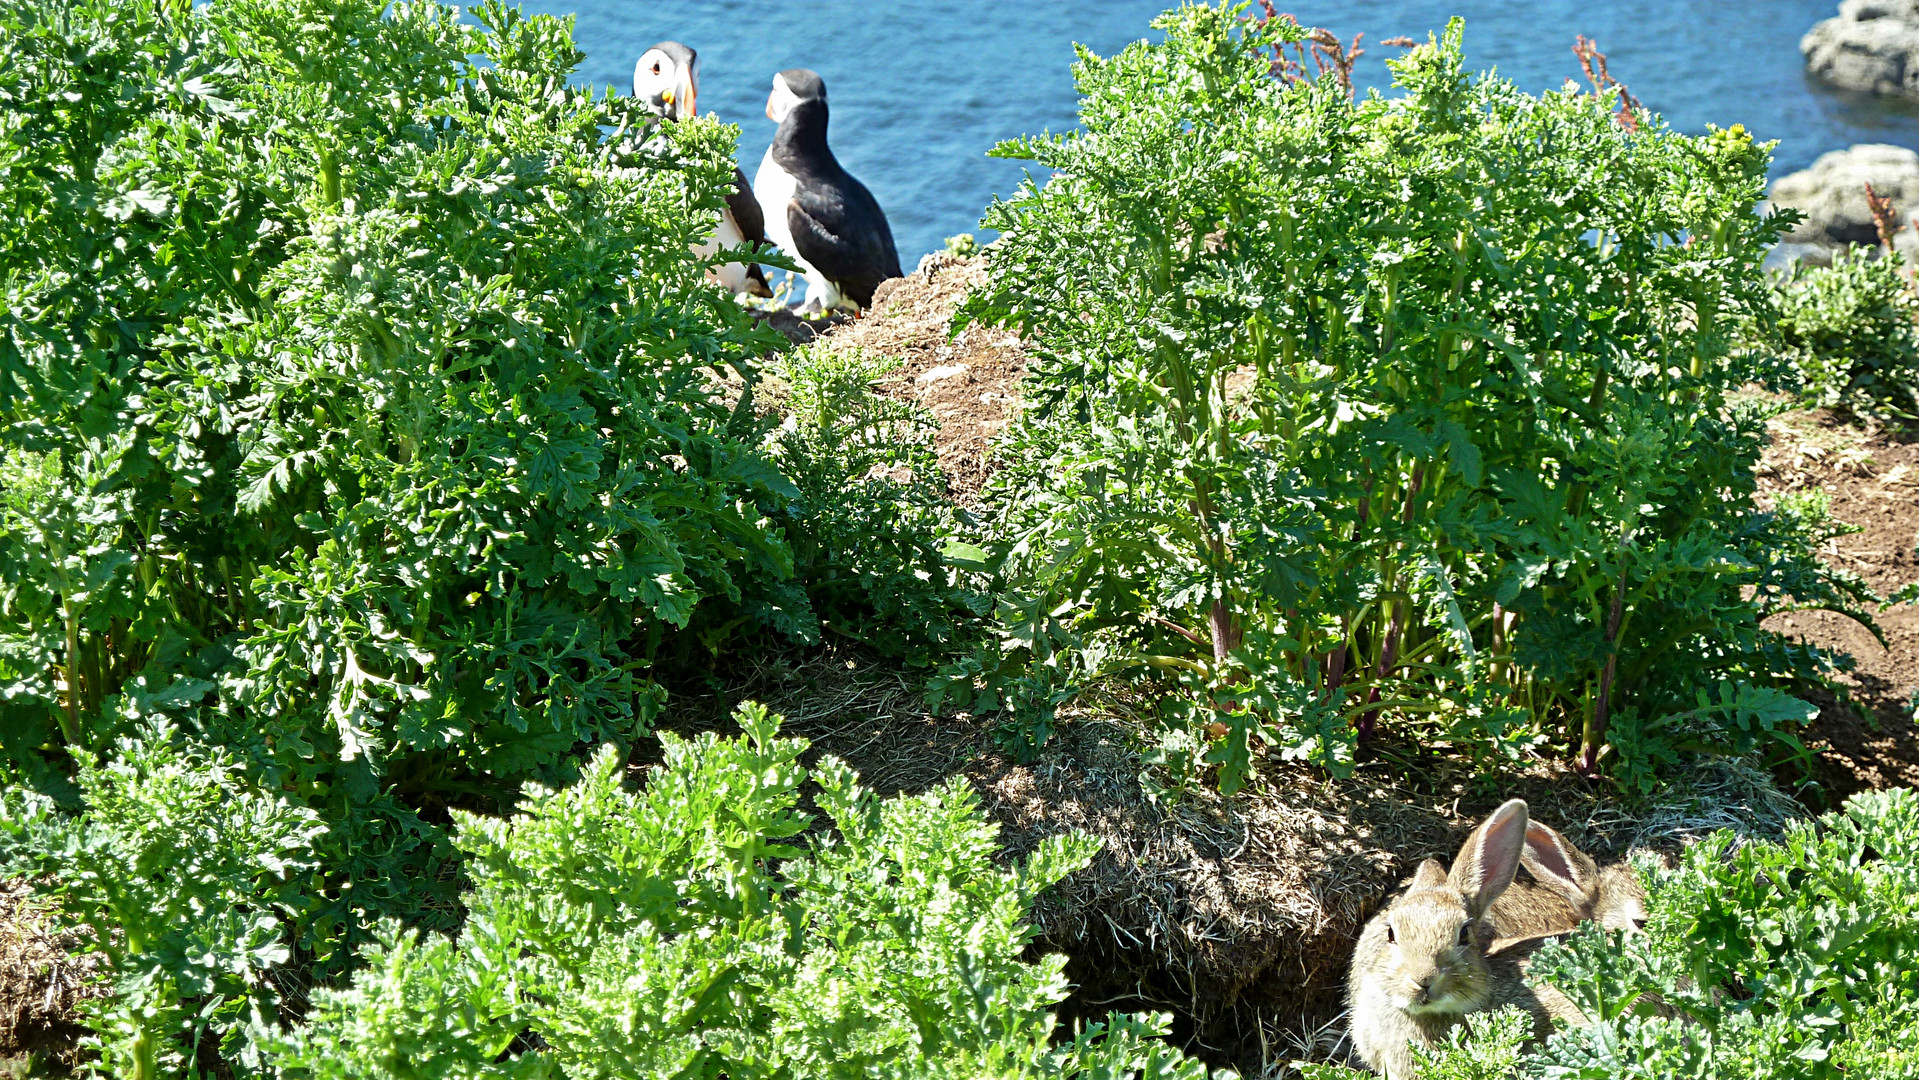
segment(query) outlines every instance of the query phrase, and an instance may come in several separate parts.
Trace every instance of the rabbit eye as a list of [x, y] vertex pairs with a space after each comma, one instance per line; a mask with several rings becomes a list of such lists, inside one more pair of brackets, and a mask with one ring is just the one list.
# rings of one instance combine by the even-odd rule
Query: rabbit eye
[[1461, 925], [1458, 937], [1458, 944], [1461, 946], [1471, 946], [1474, 942], [1474, 928], [1472, 923], [1469, 922]]
[[1392, 923], [1387, 923], [1386, 928], [1386, 939], [1389, 944], [1396, 944], [1396, 933]]

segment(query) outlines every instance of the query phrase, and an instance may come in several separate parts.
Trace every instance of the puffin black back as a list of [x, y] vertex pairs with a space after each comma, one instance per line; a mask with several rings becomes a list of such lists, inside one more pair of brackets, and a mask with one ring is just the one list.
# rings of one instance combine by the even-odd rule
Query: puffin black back
[[807, 307], [838, 307], [842, 296], [866, 308], [879, 282], [902, 274], [887, 216], [869, 190], [842, 167], [828, 145], [830, 115], [824, 83], [814, 71], [791, 68], [776, 75], [767, 113], [780, 126], [755, 181], [769, 233], [804, 269], [808, 282]]

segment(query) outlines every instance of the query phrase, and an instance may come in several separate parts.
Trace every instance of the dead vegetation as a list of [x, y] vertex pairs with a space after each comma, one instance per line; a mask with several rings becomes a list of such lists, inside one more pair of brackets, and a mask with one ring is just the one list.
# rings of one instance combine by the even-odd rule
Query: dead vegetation
[[49, 1069], [64, 1071], [76, 1064], [77, 1043], [82, 1031], [75, 1019], [80, 1002], [101, 992], [95, 979], [97, 958], [78, 954], [79, 940], [75, 934], [57, 932], [50, 914], [35, 898], [27, 881], [0, 881], [0, 1077], [38, 1075]]

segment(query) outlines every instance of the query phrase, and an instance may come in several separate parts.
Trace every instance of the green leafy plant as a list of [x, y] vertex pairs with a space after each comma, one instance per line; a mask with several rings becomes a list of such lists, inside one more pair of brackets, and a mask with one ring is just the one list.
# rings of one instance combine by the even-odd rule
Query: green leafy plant
[[1862, 250], [1848, 249], [1835, 253], [1829, 267], [1815, 267], [1796, 262], [1778, 284], [1778, 335], [1781, 355], [1798, 387], [1813, 404], [1911, 420], [1919, 417], [1919, 302], [1902, 257], [1895, 252], [1869, 259]]
[[311, 810], [249, 786], [229, 755], [190, 744], [165, 723], [154, 723], [119, 741], [104, 766], [83, 760], [76, 777], [85, 814], [63, 815], [44, 797], [13, 788], [0, 803], [0, 873], [40, 876], [66, 916], [87, 927], [86, 945], [104, 956], [111, 993], [86, 1005], [98, 1075], [144, 1080], [202, 1072], [224, 1055], [244, 1067], [261, 1065], [254, 1036], [279, 1024], [282, 1012], [300, 1004], [283, 983], [295, 922], [308, 900], [302, 877], [317, 866], [316, 843], [326, 829]]
[[[1560, 744], [1587, 773], [1636, 755], [1627, 772], [1642, 776], [1668, 740], [1656, 722], [1732, 696], [1781, 717], [1793, 682], [1821, 676], [1829, 660], [1759, 629], [1761, 618], [1787, 604], [1835, 607], [1868, 621], [1869, 588], [1821, 568], [1791, 515], [1761, 513], [1752, 501], [1763, 417], [1726, 399], [1760, 363], [1734, 346], [1733, 329], [1771, 310], [1772, 294], [1759, 262], [1787, 219], [1756, 216], [1769, 150], [1738, 128], [1687, 138], [1638, 110], [1622, 125], [1612, 92], [1531, 94], [1464, 69], [1461, 25], [1391, 61], [1399, 96], [1352, 100], [1337, 78], [1273, 79], [1270, 56], [1304, 32], [1284, 20], [1245, 21], [1241, 7], [1186, 4], [1155, 21], [1166, 37], [1107, 58], [1080, 52], [1081, 132], [1003, 143], [995, 154], [1033, 162], [1048, 179], [989, 209], [985, 224], [1000, 231], [989, 282], [961, 318], [1016, 327], [1036, 343], [1022, 412], [988, 496], [986, 559], [1005, 591], [1003, 655], [947, 673], [984, 695], [1044, 663], [1061, 668], [1055, 686], [1118, 678], [1181, 686], [1206, 704], [1186, 714], [1228, 790], [1242, 782], [1263, 749], [1343, 771], [1388, 715], [1447, 745], [1493, 760]], [[1710, 717], [1687, 729], [1689, 748], [1735, 749]], [[1630, 713], [1637, 740], [1613, 740], [1614, 722]]]
[[9, 770], [71, 803], [73, 760], [95, 761], [150, 719], [165, 719], [243, 762], [254, 782], [316, 810], [329, 824], [299, 943], [324, 974], [349, 961], [353, 937], [381, 914], [444, 927], [457, 921], [457, 880], [441, 827], [447, 806], [503, 808], [526, 778], [567, 779], [581, 744], [641, 738], [664, 700], [658, 675], [744, 638], [816, 641], [819, 629], [783, 526], [808, 527], [797, 489], [762, 452], [768, 425], [750, 406], [759, 358], [779, 341], [706, 281], [695, 247], [710, 231], [731, 176], [736, 131], [708, 120], [663, 126], [636, 101], [567, 84], [580, 59], [568, 22], [484, 2], [467, 17], [431, 0], [218, 0], [210, 4], [32, 0], [0, 10], [0, 743]]
[[796, 561], [796, 577], [804, 584], [813, 609], [828, 630], [922, 664], [961, 639], [985, 611], [988, 601], [962, 586], [947, 558], [944, 538], [954, 530], [954, 515], [931, 443], [938, 424], [920, 406], [876, 393], [872, 384], [899, 366], [898, 362], [824, 340], [781, 355], [768, 373], [785, 390], [780, 405], [787, 419], [771, 437], [767, 454], [792, 480], [799, 494], [783, 519]]
[[[1436, 1046], [1413, 1045], [1412, 1052], [1420, 1080], [1511, 1080], [1521, 1074], [1522, 1056], [1534, 1029], [1531, 1017], [1524, 1010], [1510, 1007], [1495, 1011], [1471, 1014], [1448, 1032], [1444, 1041]], [[1372, 1076], [1372, 1073], [1337, 1064], [1298, 1062], [1294, 1066], [1306, 1080], [1344, 1080]]]
[[1038, 892], [1091, 859], [1095, 845], [1084, 837], [1051, 838], [1013, 870], [994, 866], [995, 834], [963, 780], [920, 795], [878, 800], [835, 758], [810, 771], [835, 831], [811, 844], [795, 844], [810, 822], [798, 809], [805, 741], [778, 738], [779, 718], [750, 703], [736, 715], [745, 737], [662, 738], [665, 758], [636, 793], [623, 788], [619, 753], [603, 747], [573, 787], [529, 790], [519, 815], [507, 821], [460, 814], [456, 842], [470, 857], [469, 921], [456, 940], [386, 928], [350, 989], [317, 992], [311, 1022], [279, 1042], [276, 1064], [291, 1077], [476, 1076], [656, 1077], [661, 1076], [1202, 1077], [1205, 1070], [1159, 1040], [1165, 1020], [1113, 1017], [1056, 1046], [1049, 1005], [1063, 997], [1062, 958], [1020, 959], [1032, 935], [1020, 920]]

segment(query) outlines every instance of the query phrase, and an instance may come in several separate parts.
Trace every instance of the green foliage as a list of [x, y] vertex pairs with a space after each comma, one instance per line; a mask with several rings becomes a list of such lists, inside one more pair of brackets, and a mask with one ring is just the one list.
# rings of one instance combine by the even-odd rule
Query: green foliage
[[[1854, 796], [1840, 812], [1791, 826], [1781, 842], [1749, 841], [1725, 832], [1692, 847], [1677, 870], [1653, 880], [1645, 933], [1624, 938], [1589, 927], [1538, 955], [1532, 973], [1564, 991], [1594, 1023], [1560, 1029], [1538, 1052], [1521, 1058], [1512, 1076], [1590, 1080], [1740, 1077], [1810, 1080], [1845, 1077], [1901, 1078], [1919, 1076], [1911, 1035], [1919, 1016], [1919, 977], [1910, 960], [1919, 950], [1919, 792], [1899, 790]], [[1476, 1031], [1466, 1042], [1472, 1053], [1489, 1054], [1506, 1044], [1497, 1034]]]
[[343, 945], [381, 913], [447, 927], [457, 916], [444, 807], [508, 805], [526, 777], [564, 782], [581, 743], [630, 743], [647, 731], [664, 695], [652, 673], [693, 639], [717, 647], [747, 634], [813, 642], [819, 630], [781, 523], [806, 528], [797, 490], [762, 453], [766, 424], [723, 392], [756, 381], [756, 359], [778, 341], [707, 282], [695, 245], [708, 234], [732, 175], [735, 131], [707, 120], [662, 126], [635, 101], [566, 84], [579, 59], [568, 22], [483, 3], [466, 17], [432, 0], [218, 0], [212, 3], [31, 0], [0, 10], [0, 764], [71, 802], [69, 749], [90, 762], [149, 720], [166, 720], [231, 753], [261, 789], [286, 793], [330, 822], [299, 943], [329, 972], [351, 959]]
[[1096, 845], [1081, 836], [1048, 840], [1015, 870], [994, 866], [996, 827], [985, 821], [972, 792], [961, 779], [921, 795], [877, 800], [843, 763], [828, 757], [810, 775], [836, 832], [802, 847], [791, 843], [810, 823], [797, 809], [805, 741], [778, 738], [779, 719], [750, 704], [737, 715], [744, 738], [662, 736], [665, 758], [637, 793], [622, 788], [621, 754], [604, 747], [567, 790], [529, 789], [520, 814], [508, 821], [461, 814], [457, 843], [470, 857], [469, 921], [456, 940], [386, 928], [350, 989], [317, 992], [311, 1022], [278, 1043], [278, 1065], [290, 1077], [532, 1076], [619, 1077], [1202, 1077], [1205, 1071], [1156, 1038], [1165, 1022], [1116, 1016], [1055, 1048], [1049, 1005], [1063, 997], [1062, 957], [1022, 961], [1031, 933], [1020, 921], [1036, 894], [1091, 859]]
[[[938, 692], [952, 700], [1001, 694], [1038, 669], [1063, 693], [1101, 678], [1173, 678], [1204, 701], [1170, 737], [1202, 736], [1223, 787], [1241, 784], [1260, 748], [1343, 771], [1383, 714], [1420, 725], [1426, 738], [1493, 760], [1554, 743], [1577, 749], [1583, 770], [1618, 761], [1633, 780], [1680, 747], [1736, 751], [1732, 729], [1774, 731], [1793, 711], [1780, 689], [1821, 674], [1828, 660], [1760, 629], [1760, 619], [1785, 604], [1832, 607], [1865, 618], [1870, 589], [1820, 567], [1801, 521], [1752, 504], [1763, 417], [1726, 399], [1758, 370], [1732, 333], [1770, 311], [1772, 292], [1759, 264], [1787, 219], [1757, 217], [1769, 150], [1738, 129], [1687, 138], [1644, 114], [1622, 127], [1610, 96], [1534, 95], [1464, 69], [1461, 26], [1391, 62], [1401, 96], [1351, 101], [1333, 77], [1302, 85], [1271, 78], [1270, 48], [1302, 32], [1284, 20], [1244, 21], [1239, 8], [1184, 5], [1156, 21], [1166, 40], [1078, 60], [1081, 131], [999, 146], [1050, 179], [990, 208], [985, 224], [1001, 231], [989, 283], [962, 318], [1017, 327], [1036, 343], [1022, 413], [990, 491], [985, 559], [1007, 591], [1001, 652], [953, 667]], [[1028, 734], [1044, 737], [1044, 710], [1027, 713]]]
[[120, 741], [106, 766], [82, 761], [77, 778], [85, 815], [61, 815], [46, 798], [15, 789], [0, 804], [0, 873], [43, 875], [63, 911], [89, 928], [83, 941], [106, 959], [111, 995], [86, 1004], [100, 1075], [145, 1080], [201, 1069], [222, 1056], [246, 1067], [261, 1064], [252, 1037], [290, 1008], [280, 969], [290, 960], [291, 923], [307, 900], [300, 878], [317, 866], [314, 846], [326, 829], [311, 810], [249, 787], [227, 755], [193, 747], [162, 722]]
[[1865, 414], [1919, 420], [1919, 300], [1902, 259], [1896, 252], [1875, 260], [1851, 250], [1836, 252], [1829, 267], [1813, 267], [1797, 262], [1778, 284], [1778, 334], [1782, 357], [1807, 398], [1821, 407], [1842, 407]]
[[[1414, 1045], [1412, 1049], [1420, 1080], [1508, 1080], [1526, 1074], [1521, 1071], [1523, 1052], [1533, 1033], [1533, 1021], [1526, 1011], [1510, 1006], [1497, 1011], [1471, 1014], [1448, 1031], [1445, 1042], [1433, 1047]], [[1306, 1080], [1353, 1080], [1374, 1075], [1369, 1072], [1337, 1064], [1297, 1062], [1293, 1065]]]
[[1414, 1046], [1413, 1057], [1423, 1080], [1503, 1080], [1514, 1075], [1524, 1046], [1532, 1034], [1533, 1020], [1525, 1011], [1508, 1007], [1496, 1012], [1471, 1015], [1449, 1032], [1446, 1043], [1437, 1047]]
[[786, 421], [773, 436], [767, 453], [800, 491], [787, 520], [798, 573], [814, 609], [827, 629], [862, 641], [880, 651], [924, 663], [984, 613], [985, 600], [959, 586], [945, 553], [943, 538], [953, 530], [953, 513], [931, 444], [937, 425], [922, 407], [876, 393], [872, 385], [900, 364], [825, 341], [782, 354], [769, 374], [785, 387]]

